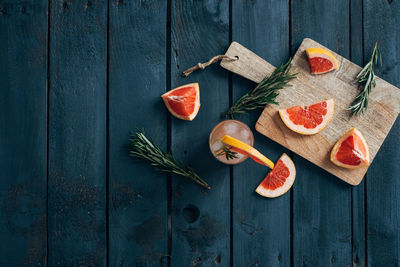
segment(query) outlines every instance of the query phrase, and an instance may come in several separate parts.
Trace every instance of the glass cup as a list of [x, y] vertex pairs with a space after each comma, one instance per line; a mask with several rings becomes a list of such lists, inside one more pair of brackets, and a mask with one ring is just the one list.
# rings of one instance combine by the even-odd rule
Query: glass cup
[[248, 126], [241, 122], [236, 120], [225, 120], [216, 125], [211, 132], [209, 138], [209, 145], [211, 152], [217, 160], [221, 162], [229, 165], [233, 165], [238, 164], [242, 162], [248, 158], [248, 156], [239, 153], [235, 154], [236, 158], [227, 159], [224, 153], [221, 153], [224, 145], [220, 140], [224, 135], [228, 135], [237, 139], [251, 146], [255, 145], [254, 144], [254, 137], [252, 132]]

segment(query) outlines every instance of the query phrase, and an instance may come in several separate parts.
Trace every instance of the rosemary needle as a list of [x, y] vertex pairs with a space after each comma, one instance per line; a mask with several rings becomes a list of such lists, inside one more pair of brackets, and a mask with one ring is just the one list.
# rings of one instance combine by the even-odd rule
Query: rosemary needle
[[356, 77], [358, 85], [360, 89], [359, 95], [355, 98], [350, 107], [346, 109], [350, 111], [350, 116], [363, 114], [363, 113], [368, 107], [368, 101], [369, 95], [373, 87], [377, 86], [376, 85], [375, 76], [375, 72], [374, 68], [378, 64], [378, 60], [381, 65], [382, 60], [380, 51], [378, 47], [378, 43], [376, 42], [372, 55], [370, 60], [358, 74]]
[[278, 104], [275, 100], [279, 94], [277, 91], [282, 88], [291, 86], [289, 84], [290, 80], [295, 79], [297, 74], [290, 74], [289, 72], [291, 68], [291, 58], [288, 62], [277, 67], [271, 75], [266, 77], [253, 89], [244, 95], [232, 106], [228, 110], [224, 115], [230, 115], [232, 118], [234, 114], [243, 114], [249, 111], [260, 108], [264, 108], [268, 104]]
[[194, 171], [191, 167], [187, 167], [181, 162], [177, 161], [171, 153], [167, 153], [163, 151], [158, 147], [151, 141], [146, 137], [143, 131], [139, 131], [135, 134], [131, 134], [131, 144], [130, 155], [137, 158], [147, 161], [156, 169], [160, 171], [175, 174], [189, 179], [205, 188], [210, 189], [210, 186], [202, 179]]
[[238, 157], [237, 155], [238, 153], [231, 150], [232, 147], [230, 146], [224, 145], [221, 150], [219, 150], [216, 154], [217, 157], [221, 156], [225, 156], [226, 160], [229, 160], [234, 159]]

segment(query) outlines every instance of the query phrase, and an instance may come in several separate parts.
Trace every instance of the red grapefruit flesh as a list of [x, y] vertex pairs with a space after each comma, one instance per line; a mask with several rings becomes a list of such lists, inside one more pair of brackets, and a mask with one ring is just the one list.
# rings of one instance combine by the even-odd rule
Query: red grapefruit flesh
[[338, 69], [339, 65], [336, 59], [332, 53], [325, 49], [319, 48], [308, 48], [310, 49], [306, 49], [306, 54], [307, 54], [312, 74], [321, 74], [326, 73], [330, 71]]
[[191, 121], [195, 118], [199, 110], [200, 106], [200, 96], [199, 87], [198, 83], [191, 83], [193, 84], [188, 84], [181, 86], [169, 91], [161, 96], [167, 108], [171, 113], [174, 116], [178, 118], [183, 120], [187, 120]]
[[310, 66], [311, 68], [311, 72], [314, 74], [324, 73], [328, 72], [333, 69], [333, 65], [332, 61], [322, 57], [314, 57], [309, 59]]
[[310, 135], [315, 134], [321, 131], [329, 123], [333, 116], [334, 110], [334, 99], [330, 99], [325, 101], [307, 106], [296, 106], [285, 109], [280, 109], [279, 113], [282, 120], [288, 128], [298, 133], [305, 135]]
[[293, 161], [284, 153], [280, 158], [275, 165], [275, 167], [271, 170], [260, 184], [255, 191], [262, 196], [272, 198], [280, 196], [288, 191], [292, 186], [294, 182], [296, 175], [296, 170]]
[[331, 161], [336, 165], [345, 168], [356, 169], [365, 166], [369, 166], [369, 150], [366, 141], [361, 132], [354, 128], [343, 135], [337, 142], [334, 146], [331, 153]]

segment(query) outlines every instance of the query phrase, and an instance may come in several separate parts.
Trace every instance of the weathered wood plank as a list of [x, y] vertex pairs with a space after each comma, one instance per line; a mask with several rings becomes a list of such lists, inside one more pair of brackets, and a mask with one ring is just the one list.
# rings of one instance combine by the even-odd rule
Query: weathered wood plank
[[[400, 167], [398, 163], [400, 159], [400, 142], [399, 138], [400, 132], [400, 124], [398, 118], [393, 127], [380, 152], [373, 163], [368, 173], [367, 186], [367, 234], [368, 259], [367, 264], [370, 266], [396, 266], [400, 265], [400, 211], [399, 207], [400, 197], [399, 195], [400, 185], [399, 175], [400, 171]], [[365, 51], [364, 56], [365, 60], [369, 60], [374, 44], [377, 40], [382, 51], [383, 65], [378, 68], [378, 75], [386, 79], [395, 85], [400, 86], [400, 52], [398, 48], [400, 41], [400, 35], [398, 27], [400, 23], [400, 2], [396, 1], [374, 1], [366, 0], [364, 4], [364, 41]]]
[[221, 113], [228, 108], [229, 95], [228, 74], [217, 65], [208, 68], [201, 72], [196, 72], [187, 78], [181, 78], [181, 72], [194, 63], [225, 52], [229, 44], [229, 1], [198, 1], [174, 0], [172, 4], [171, 32], [172, 38], [171, 73], [172, 88], [191, 82], [199, 82], [201, 94], [201, 107], [198, 115], [192, 122], [182, 121], [172, 117], [172, 151], [183, 161], [191, 164], [196, 171], [210, 184], [212, 190], [206, 191], [198, 185], [187, 182], [178, 177], [173, 177], [172, 188], [172, 251], [171, 266], [229, 266], [230, 256], [230, 182], [229, 167], [215, 160], [209, 151], [208, 136], [212, 129], [221, 119]]
[[106, 262], [106, 219], [105, 215], [106, 171], [106, 45], [107, 27], [106, 23], [107, 1], [55, 1], [50, 1], [50, 47], [49, 122], [49, 167], [48, 190], [48, 242], [49, 249], [48, 260], [49, 266], [104, 266]]
[[0, 95], [0, 228], [0, 236], [2, 241], [0, 245], [0, 266], [44, 266], [46, 251], [46, 85], [47, 5], [47, 1], [39, 0], [37, 1], [0, 1], [0, 82], [1, 86]]
[[[351, 234], [351, 213], [350, 186], [301, 158], [296, 156], [295, 161], [297, 172], [296, 183], [293, 192], [293, 238], [294, 266], [329, 266], [333, 265], [346, 266], [352, 263]], [[305, 1], [292, 1], [292, 48], [296, 49], [305, 37], [311, 38], [346, 57], [349, 57], [349, 13], [343, 11], [348, 10], [348, 1], [323, 1], [307, 0]]]
[[[275, 69], [273, 65], [255, 53], [248, 48], [239, 43], [235, 41], [231, 43], [228, 49], [225, 54], [230, 57], [221, 61], [220, 65], [224, 68], [234, 73], [252, 81], [256, 83], [260, 82], [267, 76], [272, 74]], [[236, 58], [236, 60], [229, 59], [231, 58]]]
[[[233, 168], [233, 256], [234, 266], [290, 266], [290, 192], [276, 199], [265, 199], [253, 191], [269, 171], [251, 160], [247, 160]], [[289, 47], [289, 10], [288, 1], [233, 1], [232, 12], [232, 39], [239, 42], [264, 59], [268, 60], [271, 64], [278, 65], [288, 59]], [[255, 132], [254, 127], [261, 111], [255, 111], [237, 118], [249, 125], [255, 136], [255, 144], [256, 148], [275, 162], [286, 149], [271, 140]], [[233, 102], [256, 85], [256, 84], [234, 74], [233, 79]], [[262, 68], [255, 67], [256, 71], [247, 74], [256, 75], [257, 71], [273, 71], [274, 67], [266, 68], [265, 60]]]
[[[365, 266], [366, 255], [365, 246], [365, 181], [365, 177], [362, 182], [357, 186], [351, 188], [352, 210], [352, 258], [354, 267], [361, 266]], [[362, 14], [362, 4], [363, 0], [352, 0], [350, 3], [350, 29], [351, 33], [350, 40], [351, 47], [350, 48], [350, 60], [359, 66], [363, 66], [363, 42], [362, 29], [363, 25]]]
[[134, 132], [138, 129], [145, 129], [147, 135], [163, 148], [167, 149], [167, 120], [166, 111], [160, 97], [165, 92], [166, 82], [166, 44], [167, 2], [162, 0], [152, 1], [126, 1], [122, 2], [110, 1], [109, 78], [109, 120], [110, 146], [109, 159], [110, 165], [109, 192], [109, 219], [110, 223], [109, 266], [159, 266], [167, 263], [168, 244], [167, 217], [167, 176], [155, 171], [147, 164], [130, 158], [127, 145], [130, 131]]

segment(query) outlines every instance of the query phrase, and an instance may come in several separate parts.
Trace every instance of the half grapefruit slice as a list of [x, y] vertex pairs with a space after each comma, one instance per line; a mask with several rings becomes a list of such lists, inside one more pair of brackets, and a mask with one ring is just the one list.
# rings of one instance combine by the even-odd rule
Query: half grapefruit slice
[[251, 146], [239, 140], [228, 135], [225, 135], [221, 140], [222, 142], [231, 147], [230, 150], [248, 156], [258, 163], [267, 166], [272, 169], [274, 168], [274, 163], [254, 148]]
[[310, 135], [315, 134], [319, 132], [329, 123], [333, 116], [334, 110], [334, 99], [330, 99], [325, 101], [307, 106], [296, 106], [285, 109], [280, 109], [279, 114], [282, 120], [287, 127], [293, 131], [305, 135]]
[[337, 141], [332, 150], [330, 160], [336, 165], [345, 168], [355, 169], [359, 168], [363, 166], [369, 166], [369, 150], [365, 139], [359, 130], [352, 128], [347, 132]]
[[339, 65], [336, 59], [332, 53], [324, 49], [320, 48], [307, 48], [306, 52], [311, 69], [311, 73], [314, 74], [321, 74], [326, 73], [333, 70], [337, 70], [339, 67]]
[[255, 191], [262, 196], [272, 198], [280, 196], [288, 191], [292, 186], [295, 180], [296, 174], [296, 170], [293, 162], [284, 152], [275, 165], [275, 167], [271, 170], [260, 184]]
[[192, 121], [196, 116], [199, 110], [200, 106], [200, 100], [199, 83], [192, 83], [190, 84], [186, 84], [169, 91], [161, 96], [167, 108], [173, 116], [180, 119]]

